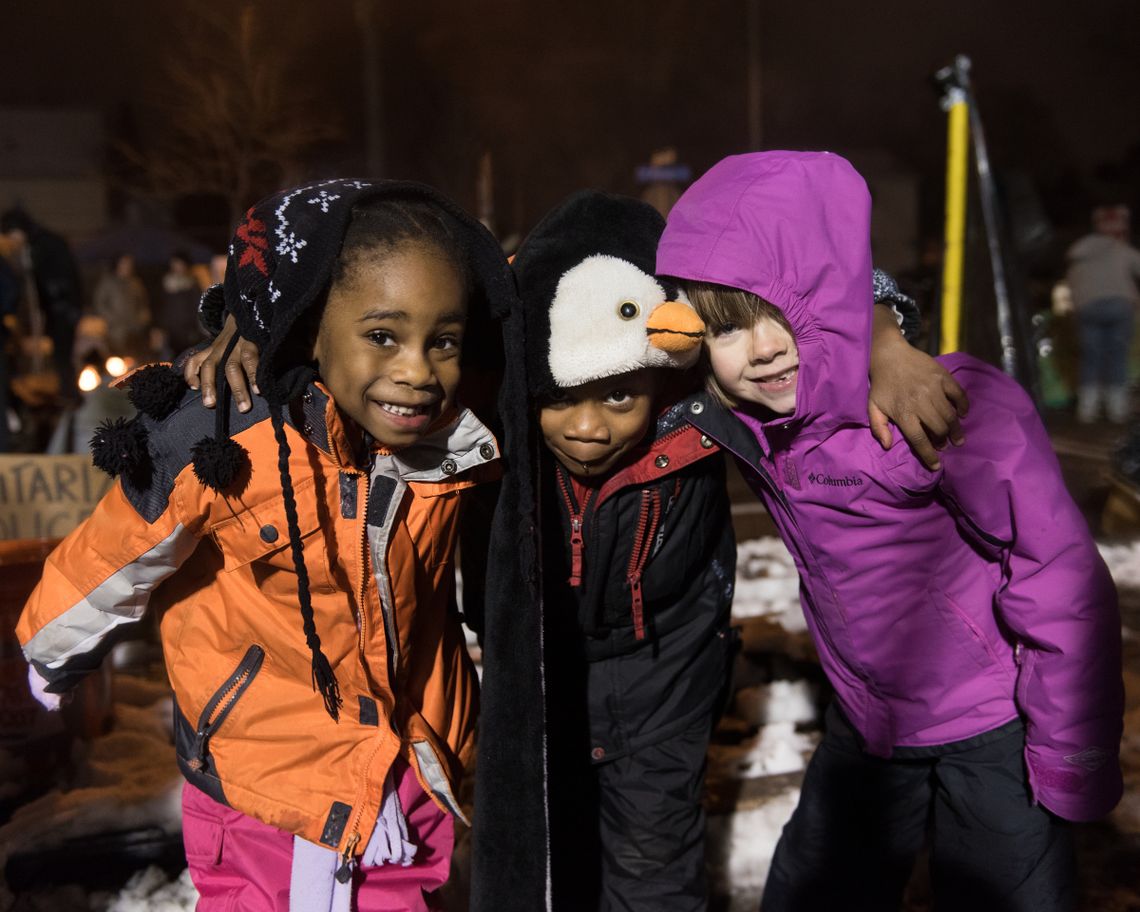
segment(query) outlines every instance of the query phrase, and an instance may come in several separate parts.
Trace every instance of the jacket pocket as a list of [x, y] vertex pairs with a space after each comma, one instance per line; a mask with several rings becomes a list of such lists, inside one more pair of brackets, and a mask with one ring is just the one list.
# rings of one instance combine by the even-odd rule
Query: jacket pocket
[[210, 742], [222, 726], [233, 709], [252, 683], [264, 662], [265, 652], [261, 646], [254, 644], [249, 647], [236, 668], [215, 692], [206, 704], [196, 724], [192, 743], [185, 759], [186, 766], [195, 773], [217, 776], [209, 750]]
[[1032, 679], [1037, 654], [1036, 650], [1026, 647], [1020, 640], [1015, 647], [1015, 661], [1018, 667], [1016, 687], [1015, 691], [1017, 708], [1023, 713], [1027, 713], [1028, 692]]
[[946, 624], [954, 633], [954, 641], [962, 651], [968, 653], [980, 669], [987, 671], [1000, 669], [1004, 671], [1005, 667], [999, 660], [984, 632], [974, 620], [952, 599], [942, 591], [932, 589], [927, 591]]
[[[295, 574], [284, 496], [278, 496], [251, 508], [214, 526], [211, 533], [222, 554], [224, 570], [232, 572], [252, 564], [259, 584], [278, 570]], [[304, 546], [305, 562], [312, 588], [319, 591], [331, 591], [333, 587], [328, 561], [328, 548], [316, 537], [321, 528], [319, 511], [312, 507], [314, 482], [310, 478], [295, 488], [300, 538]]]

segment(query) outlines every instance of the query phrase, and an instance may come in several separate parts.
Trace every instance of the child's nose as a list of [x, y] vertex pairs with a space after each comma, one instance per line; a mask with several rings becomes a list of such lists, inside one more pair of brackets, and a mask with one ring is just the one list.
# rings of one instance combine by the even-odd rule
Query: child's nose
[[401, 352], [399, 356], [392, 365], [391, 376], [395, 382], [403, 383], [413, 386], [421, 386], [430, 383], [434, 376], [433, 366], [426, 354], [408, 347]]
[[599, 410], [591, 404], [580, 404], [572, 408], [567, 425], [567, 438], [579, 441], [603, 443], [608, 441], [609, 436], [608, 427], [605, 423]]
[[750, 344], [750, 360], [754, 362], [770, 362], [787, 351], [786, 341], [774, 335], [764, 327], [758, 324], [752, 328]]

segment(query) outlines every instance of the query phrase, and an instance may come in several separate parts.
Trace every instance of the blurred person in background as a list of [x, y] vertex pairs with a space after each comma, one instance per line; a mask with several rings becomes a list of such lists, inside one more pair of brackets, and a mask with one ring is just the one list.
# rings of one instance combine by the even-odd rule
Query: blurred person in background
[[107, 325], [107, 344], [112, 354], [139, 362], [150, 359], [149, 333], [151, 321], [150, 307], [145, 287], [135, 271], [135, 261], [132, 255], [123, 253], [111, 261], [110, 267], [100, 278], [95, 288], [92, 308], [95, 314], [105, 320]]
[[77, 398], [76, 375], [72, 353], [76, 328], [82, 309], [83, 299], [80, 275], [68, 243], [59, 235], [42, 227], [22, 208], [17, 207], [0, 214], [0, 230], [13, 250], [13, 257], [26, 276], [29, 293], [34, 292], [35, 300], [28, 302], [44, 317], [44, 329], [52, 344], [52, 362], [59, 381], [59, 395], [65, 402]]
[[1068, 266], [1066, 278], [1071, 294], [1079, 329], [1080, 357], [1077, 417], [1081, 423], [1092, 423], [1100, 417], [1102, 402], [1108, 419], [1114, 423], [1124, 423], [1130, 417], [1129, 378], [1129, 356], [1134, 328], [1136, 306], [1140, 299], [1140, 252], [1129, 244], [1130, 210], [1124, 205], [1098, 206], [1092, 213], [1093, 231], [1071, 246], [1066, 255]]
[[182, 251], [175, 251], [170, 258], [167, 270], [162, 279], [162, 298], [156, 314], [156, 324], [164, 333], [166, 353], [173, 356], [205, 340], [206, 336], [198, 322], [198, 303], [204, 288], [188, 254]]
[[107, 368], [108, 353], [100, 343], [92, 344], [78, 360], [84, 365], [77, 380], [81, 398], [63, 411], [45, 449], [47, 454], [90, 454], [92, 442], [97, 430], [102, 423], [119, 418], [130, 419], [137, 413], [125, 391], [113, 388], [110, 384], [115, 378]]

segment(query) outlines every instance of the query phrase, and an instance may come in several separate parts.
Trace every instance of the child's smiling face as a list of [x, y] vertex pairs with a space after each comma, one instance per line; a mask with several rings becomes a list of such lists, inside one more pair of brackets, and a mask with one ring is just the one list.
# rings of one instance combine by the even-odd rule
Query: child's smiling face
[[774, 320], [761, 316], [748, 328], [731, 323], [711, 326], [705, 338], [712, 371], [721, 389], [736, 401], [758, 404], [779, 415], [790, 415], [795, 409], [799, 362], [798, 348], [791, 334]]
[[441, 414], [453, 405], [460, 376], [460, 353], [467, 312], [466, 293], [458, 271], [430, 245], [406, 243], [372, 258], [360, 253], [345, 277], [331, 286], [313, 350], [322, 380], [339, 408], [383, 445], [390, 447], [406, 446], [416, 441]]
[[654, 376], [651, 370], [639, 370], [616, 376], [604, 378], [561, 391], [556, 395], [545, 399], [540, 408], [540, 424], [545, 444], [563, 466], [575, 476], [592, 477], [604, 474], [646, 436], [652, 415]]

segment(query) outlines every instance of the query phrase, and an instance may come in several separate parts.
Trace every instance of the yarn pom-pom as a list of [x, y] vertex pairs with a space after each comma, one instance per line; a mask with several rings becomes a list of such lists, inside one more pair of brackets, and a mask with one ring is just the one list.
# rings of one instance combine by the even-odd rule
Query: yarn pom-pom
[[191, 449], [194, 473], [200, 482], [214, 490], [220, 492], [230, 487], [238, 477], [249, 465], [248, 455], [244, 448], [233, 440], [228, 438], [220, 439], [208, 436], [200, 439]]
[[152, 365], [140, 369], [131, 377], [128, 389], [128, 398], [136, 408], [156, 420], [160, 421], [167, 417], [177, 406], [188, 388], [181, 374], [168, 365]]
[[225, 305], [223, 284], [215, 284], [206, 289], [200, 299], [198, 307], [198, 320], [211, 336], [215, 336], [220, 333], [224, 322]]
[[128, 419], [120, 417], [100, 423], [90, 442], [94, 465], [114, 478], [122, 474], [137, 479], [149, 463], [147, 444], [148, 439], [146, 430], [136, 418]]

